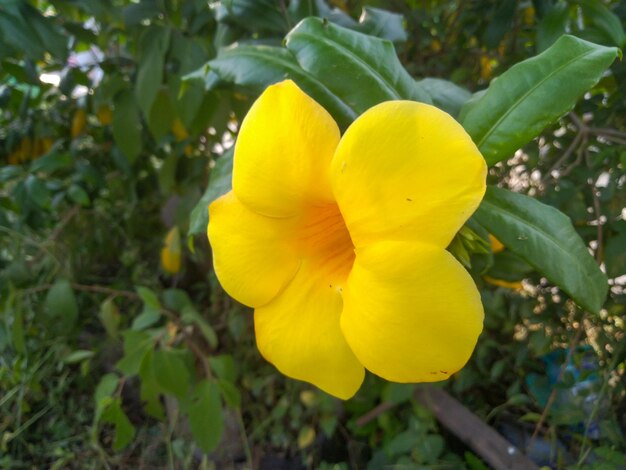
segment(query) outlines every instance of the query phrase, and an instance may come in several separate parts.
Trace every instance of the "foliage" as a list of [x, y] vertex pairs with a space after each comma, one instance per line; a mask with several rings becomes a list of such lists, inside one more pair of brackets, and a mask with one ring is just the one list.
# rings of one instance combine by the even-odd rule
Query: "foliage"
[[[481, 468], [482, 462], [447, 435], [415, 400], [413, 386], [386, 384], [371, 375], [356, 399], [341, 403], [306, 385], [285, 379], [261, 359], [253, 343], [251, 315], [224, 294], [211, 271], [210, 251], [205, 236], [207, 203], [229, 190], [233, 142], [245, 111], [264, 87], [288, 76], [328, 110], [344, 130], [364, 109], [387, 99], [411, 99], [432, 103], [459, 118], [490, 163], [490, 188], [482, 206], [449, 248], [470, 270], [482, 291], [486, 326], [470, 364], [445, 384], [463, 403], [513, 440], [535, 438], [530, 454], [556, 468], [624, 465], [624, 289], [626, 270], [626, 132], [625, 67], [619, 49], [625, 45], [626, 7], [618, 1], [582, 0], [395, 2], [232, 0], [208, 5], [202, 1], [11, 0], [0, 5], [0, 392], [0, 466], [65, 468], [77, 460], [93, 467], [203, 467], [252, 460], [252, 448], [269, 467], [280, 455], [312, 468], [378, 468], [386, 464]], [[365, 423], [360, 418], [383, 402], [387, 410]], [[489, 232], [506, 246], [503, 251], [489, 249]], [[542, 460], [541, 445], [556, 449]]]

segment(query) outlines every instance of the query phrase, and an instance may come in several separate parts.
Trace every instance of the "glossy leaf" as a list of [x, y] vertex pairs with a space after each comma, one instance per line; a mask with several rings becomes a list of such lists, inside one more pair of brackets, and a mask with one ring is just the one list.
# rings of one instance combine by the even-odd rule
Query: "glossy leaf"
[[286, 46], [292, 52], [303, 69], [326, 84], [329, 90], [337, 96], [358, 114], [381, 102], [390, 100], [407, 99], [431, 103], [429, 96], [412, 78], [401, 64], [390, 41], [377, 38], [343, 28], [317, 18], [307, 18], [300, 23], [287, 35]]
[[[356, 110], [349, 106], [331, 91], [324, 80], [303, 70], [290, 52], [283, 48], [267, 46], [238, 46], [221, 52], [217, 58], [209, 62], [210, 71], [214, 71], [224, 80], [249, 89], [258, 94], [268, 86], [274, 83], [290, 78], [331, 113], [341, 127], [346, 127], [357, 115]], [[210, 74], [206, 70], [203, 77], [210, 79]]]
[[598, 45], [570, 36], [563, 36], [544, 53], [515, 65], [491, 83], [486, 93], [476, 100], [466, 104], [461, 113], [460, 121], [476, 143], [490, 166], [508, 157], [539, 134], [545, 127], [554, 122], [573, 107], [582, 94], [597, 83], [606, 69], [618, 55], [618, 49]]
[[569, 218], [556, 209], [527, 196], [495, 187], [489, 187], [483, 201], [474, 216], [477, 221], [514, 253], [521, 257], [549, 280], [558, 286], [582, 307], [594, 313], [598, 313], [602, 306], [608, 290], [607, 279], [595, 262], [584, 243], [576, 232]]
[[416, 82], [430, 97], [434, 105], [447, 112], [453, 116], [457, 116], [461, 108], [472, 96], [470, 92], [450, 81], [437, 78], [426, 78]]

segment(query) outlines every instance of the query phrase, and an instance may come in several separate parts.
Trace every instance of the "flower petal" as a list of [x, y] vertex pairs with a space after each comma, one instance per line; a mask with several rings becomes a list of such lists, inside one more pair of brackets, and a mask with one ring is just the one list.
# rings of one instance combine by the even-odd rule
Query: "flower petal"
[[388, 380], [398, 382], [429, 382], [443, 380], [461, 368], [470, 357], [482, 328], [483, 311], [479, 294], [470, 276], [449, 252], [426, 244], [406, 242], [380, 242], [357, 251], [355, 263], [344, 290], [344, 309], [341, 318], [341, 328], [348, 343], [360, 362], [370, 371]]
[[303, 92], [290, 79], [267, 88], [253, 105], [243, 121], [235, 147], [233, 177], [233, 189], [239, 200], [256, 212], [273, 217], [282, 217], [296, 214], [303, 203], [315, 204], [333, 202], [330, 178], [330, 162], [340, 137], [338, 126], [325, 109]]
[[477, 207], [485, 192], [486, 163], [469, 136], [450, 115], [432, 106], [408, 101], [393, 101], [380, 104], [368, 110], [351, 125], [342, 138], [332, 162], [331, 177], [336, 198], [356, 248], [380, 239], [417, 240], [445, 247]]
[[209, 207], [208, 237], [212, 247], [215, 272], [226, 292], [240, 302], [248, 306], [257, 307], [270, 302], [294, 276], [300, 264], [292, 243], [286, 243], [287, 238], [293, 233], [293, 220], [270, 218], [256, 214], [243, 205], [232, 191], [213, 202]]
[[312, 383], [328, 393], [343, 399], [349, 398], [355, 394], [364, 379], [364, 369], [347, 345], [339, 326], [342, 307], [342, 300], [340, 291], [336, 286], [328, 284], [322, 275], [314, 269], [311, 264], [305, 261], [291, 283], [274, 301], [263, 307], [256, 309], [254, 314], [257, 343], [261, 354], [287, 376]]

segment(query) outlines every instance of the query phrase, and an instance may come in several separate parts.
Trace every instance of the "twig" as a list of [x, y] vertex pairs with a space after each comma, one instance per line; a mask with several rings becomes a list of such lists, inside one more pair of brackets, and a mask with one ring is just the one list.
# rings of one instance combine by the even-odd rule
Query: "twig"
[[[573, 353], [581, 338], [584, 327], [584, 321], [586, 316], [586, 312], [584, 312], [581, 318], [575, 335], [569, 343], [568, 351], [564, 362], [561, 366], [559, 372], [556, 382], [557, 383], [561, 381], [563, 377], [568, 364], [571, 360]], [[558, 391], [557, 387], [554, 387], [550, 394], [540, 417], [535, 427], [532, 435], [526, 447], [527, 449], [531, 448], [542, 427], [555, 400]]]
[[365, 414], [358, 418], [355, 422], [356, 425], [360, 427], [364, 426], [382, 414], [391, 409], [396, 405], [388, 402], [383, 402]]

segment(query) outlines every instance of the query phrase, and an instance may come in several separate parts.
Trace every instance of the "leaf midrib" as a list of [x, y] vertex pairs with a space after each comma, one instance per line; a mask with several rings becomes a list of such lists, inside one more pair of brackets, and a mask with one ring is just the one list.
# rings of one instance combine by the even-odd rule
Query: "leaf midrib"
[[318, 41], [332, 47], [336, 47], [344, 56], [354, 58], [354, 62], [361, 66], [362, 69], [369, 71], [376, 81], [392, 95], [392, 97], [399, 100], [403, 98], [401, 95], [389, 81], [365, 61], [351, 50], [337, 42], [329, 40], [327, 38], [316, 36], [310, 33], [299, 31], [293, 33], [292, 37], [299, 35], [314, 41]]
[[[547, 232], [546, 232], [540, 227], [514, 213], [509, 211], [486, 199], [483, 199], [482, 205], [490, 206], [492, 211], [497, 212], [506, 217], [512, 218], [519, 222], [523, 225], [531, 229], [536, 233], [543, 236], [560, 252], [565, 254], [567, 258], [573, 259], [576, 265], [581, 265], [583, 262], [579, 262], [579, 258], [570, 253], [569, 251], [560, 246], [559, 242]], [[589, 277], [595, 281], [597, 277], [597, 273], [594, 269], [594, 274]], [[530, 257], [526, 259], [533, 265], [535, 265]], [[595, 288], [595, 282], [593, 282], [594, 286]]]

